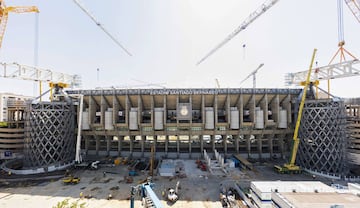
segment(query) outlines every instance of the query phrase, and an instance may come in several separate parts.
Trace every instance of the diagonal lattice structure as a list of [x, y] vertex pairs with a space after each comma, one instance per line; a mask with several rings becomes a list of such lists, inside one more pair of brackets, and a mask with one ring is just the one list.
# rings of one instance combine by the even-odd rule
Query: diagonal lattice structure
[[74, 122], [74, 106], [65, 102], [41, 102], [36, 104], [32, 104], [27, 113], [26, 132], [24, 159], [24, 165], [27, 167], [46, 167], [54, 165], [57, 166], [73, 161], [75, 153]]
[[311, 171], [320, 172], [327, 174], [345, 175], [347, 172], [347, 165], [346, 150], [347, 146], [346, 125], [346, 118], [344, 101], [339, 100], [324, 99], [326, 100], [307, 100], [304, 105], [303, 116], [301, 122], [299, 134], [300, 143], [298, 151], [297, 163], [303, 168]]

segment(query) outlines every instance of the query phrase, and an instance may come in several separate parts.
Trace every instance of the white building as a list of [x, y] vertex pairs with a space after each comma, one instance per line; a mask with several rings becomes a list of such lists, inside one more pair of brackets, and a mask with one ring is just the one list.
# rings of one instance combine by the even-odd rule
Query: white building
[[14, 158], [21, 157], [23, 153], [24, 141], [25, 132], [24, 131], [25, 118], [26, 100], [31, 99], [31, 97], [27, 96], [17, 95], [9, 93], [0, 93], [0, 155], [0, 159], [10, 159]]
[[[255, 181], [251, 183], [251, 195], [255, 206], [261, 208], [268, 208], [279, 207], [283, 208], [308, 207], [314, 208], [327, 207], [345, 207], [358, 208], [360, 203], [360, 198], [354, 194], [355, 192], [350, 190], [350, 184], [349, 185], [349, 189], [343, 190], [345, 189], [339, 190], [318, 181]], [[351, 185], [351, 189], [357, 186]]]

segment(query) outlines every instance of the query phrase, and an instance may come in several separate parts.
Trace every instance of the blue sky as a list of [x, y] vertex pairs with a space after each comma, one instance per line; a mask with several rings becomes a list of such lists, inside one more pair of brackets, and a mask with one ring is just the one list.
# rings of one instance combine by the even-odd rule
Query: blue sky
[[[216, 87], [215, 79], [218, 79], [221, 87], [253, 87], [251, 78], [240, 86], [240, 82], [261, 63], [265, 63], [257, 75], [257, 88], [284, 88], [284, 77], [286, 73], [308, 70], [313, 49], [318, 48], [316, 59], [319, 66], [327, 65], [337, 49], [337, 0], [323, 0], [311, 1], [281, 0], [227, 44], [197, 67], [196, 64], [204, 55], [242, 23], [244, 19], [264, 2], [264, 0], [140, 0], [81, 0], [87, 9], [134, 55], [130, 57], [125, 53], [70, 0], [14, 0], [5, 2], [9, 5], [36, 5], [40, 9], [39, 20], [38, 66], [71, 74], [79, 74], [82, 78], [83, 88], [88, 89], [99, 87], [134, 87], [147, 83], [157, 83], [170, 88], [199, 88]], [[10, 14], [0, 54], [0, 61], [5, 62], [16, 62], [28, 65], [34, 65], [35, 25], [35, 14]], [[360, 25], [344, 3], [345, 34], [346, 48], [356, 56], [360, 57]], [[360, 80], [360, 76], [333, 80], [331, 93], [344, 97], [360, 97], [360, 91], [356, 87]], [[29, 81], [20, 81], [0, 78], [1, 88], [0, 92], [10, 92], [28, 95], [38, 94], [37, 85]], [[320, 85], [326, 90], [326, 81]], [[152, 88], [156, 86], [143, 86]]]

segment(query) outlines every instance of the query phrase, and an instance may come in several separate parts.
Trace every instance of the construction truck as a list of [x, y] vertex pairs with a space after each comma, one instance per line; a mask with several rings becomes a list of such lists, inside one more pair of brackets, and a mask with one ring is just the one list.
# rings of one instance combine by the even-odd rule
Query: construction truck
[[170, 188], [168, 191], [167, 197], [168, 201], [172, 202], [172, 203], [176, 202], [179, 198], [178, 193], [178, 191], [180, 183], [179, 180], [176, 184], [176, 185], [175, 189]]
[[300, 125], [302, 114], [303, 109], [305, 101], [307, 91], [310, 85], [310, 80], [312, 67], [317, 49], [314, 49], [306, 81], [304, 84], [304, 86], [298, 112], [296, 124], [293, 137], [293, 145], [291, 153], [291, 155], [289, 163], [285, 164], [282, 166], [275, 165], [274, 168], [278, 173], [293, 173], [297, 174], [302, 172], [301, 168], [295, 164], [297, 152], [299, 144], [299, 140], [298, 136]]

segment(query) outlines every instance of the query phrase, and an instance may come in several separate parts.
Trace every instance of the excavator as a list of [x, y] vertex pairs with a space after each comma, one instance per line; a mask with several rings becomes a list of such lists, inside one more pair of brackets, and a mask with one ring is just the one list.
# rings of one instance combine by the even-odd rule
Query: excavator
[[305, 81], [303, 90], [301, 100], [299, 107], [296, 124], [293, 136], [293, 143], [290, 160], [289, 163], [285, 164], [282, 166], [275, 165], [274, 168], [278, 173], [293, 173], [297, 174], [302, 172], [301, 168], [295, 164], [297, 152], [299, 144], [299, 140], [298, 135], [299, 130], [302, 116], [302, 113], [308, 88], [309, 88], [310, 84], [310, 77], [315, 56], [317, 49], [314, 49], [310, 65], [308, 72], [306, 81]]

